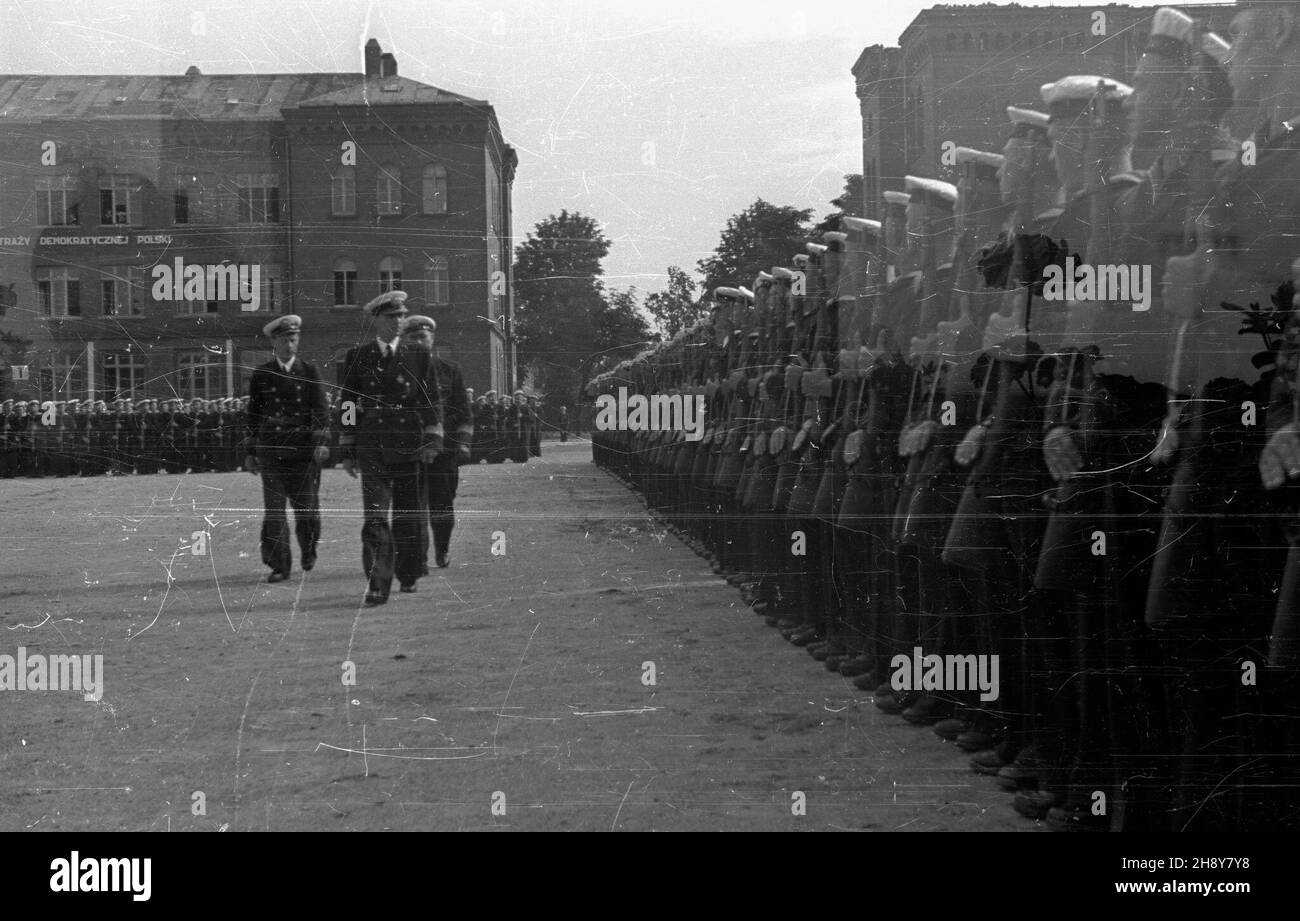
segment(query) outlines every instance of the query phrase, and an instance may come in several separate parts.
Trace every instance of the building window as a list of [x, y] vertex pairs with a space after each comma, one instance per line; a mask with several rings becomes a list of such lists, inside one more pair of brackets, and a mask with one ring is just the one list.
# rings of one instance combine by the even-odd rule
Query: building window
[[970, 33], [964, 33], [962, 37], [962, 51], [968, 53], [972, 51], [972, 37]]
[[275, 174], [240, 174], [238, 178], [238, 223], [245, 224], [279, 223], [280, 219], [279, 177]]
[[140, 223], [140, 183], [129, 175], [110, 175], [102, 178], [100, 186], [100, 224], [105, 225], [115, 225], [132, 226]]
[[177, 316], [194, 316], [219, 313], [220, 301], [212, 300], [210, 301], [203, 298], [194, 300], [184, 299], [175, 302]]
[[79, 278], [73, 270], [65, 267], [53, 267], [36, 269], [37, 291], [42, 316], [51, 317], [75, 317], [81, 315], [80, 292]]
[[979, 52], [987, 52], [989, 49], [989, 41], [987, 33], [981, 33], [979, 37]]
[[388, 164], [380, 167], [376, 180], [376, 203], [378, 215], [393, 215], [400, 214], [402, 201], [400, 168], [395, 165]]
[[212, 353], [201, 350], [177, 353], [176, 391], [182, 399], [210, 399], [221, 396], [220, 380], [223, 368], [221, 364], [212, 361]]
[[103, 315], [118, 317], [139, 317], [144, 315], [144, 278], [142, 268], [133, 266], [111, 266], [103, 268], [101, 286]]
[[403, 264], [401, 259], [394, 257], [384, 257], [381, 261], [379, 267], [380, 293], [403, 289], [402, 280]]
[[445, 256], [430, 256], [426, 284], [426, 301], [430, 304], [438, 306], [444, 306], [450, 303], [450, 284], [448, 262]]
[[438, 164], [429, 164], [424, 167], [422, 181], [422, 209], [424, 214], [447, 214], [447, 176], [445, 167]]
[[145, 377], [145, 362], [143, 357], [129, 351], [103, 352], [102, 365], [102, 390], [104, 399], [110, 401], [121, 398], [131, 398], [143, 385]]
[[37, 194], [37, 224], [44, 226], [77, 224], [79, 219], [78, 206], [73, 197], [76, 187], [75, 178], [67, 175], [39, 177], [36, 184]]
[[81, 362], [82, 354], [60, 354], [53, 357], [39, 372], [39, 385], [42, 398], [51, 399], [80, 399], [85, 393], [85, 374]]
[[333, 271], [334, 289], [334, 306], [354, 306], [358, 303], [357, 298], [357, 268], [353, 261], [346, 259], [340, 259], [335, 262]]
[[216, 202], [217, 182], [214, 174], [199, 172], [184, 172], [176, 175], [174, 194], [174, 224], [211, 224], [216, 222], [217, 216]]
[[355, 168], [348, 166], [339, 168], [333, 175], [331, 185], [331, 208], [333, 216], [352, 216], [356, 214], [356, 189]]

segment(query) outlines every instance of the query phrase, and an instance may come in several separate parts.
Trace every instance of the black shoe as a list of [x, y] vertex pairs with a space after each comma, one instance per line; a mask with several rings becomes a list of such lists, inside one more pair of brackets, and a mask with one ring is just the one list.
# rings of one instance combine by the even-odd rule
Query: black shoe
[[403, 593], [416, 593], [416, 581], [413, 580], [408, 582], [402, 582], [400, 585], [400, 591]]
[[267, 583], [276, 583], [288, 580], [288, 576], [286, 573], [278, 571], [272, 571], [267, 578]]
[[439, 568], [448, 568], [450, 564], [449, 552], [443, 552], [436, 555], [436, 563]]
[[313, 551], [312, 553], [303, 555], [302, 562], [302, 569], [305, 571], [310, 571], [313, 569], [316, 559], [316, 555]]
[[372, 591], [368, 591], [365, 597], [365, 606], [370, 607], [385, 604], [388, 599], [387, 595]]

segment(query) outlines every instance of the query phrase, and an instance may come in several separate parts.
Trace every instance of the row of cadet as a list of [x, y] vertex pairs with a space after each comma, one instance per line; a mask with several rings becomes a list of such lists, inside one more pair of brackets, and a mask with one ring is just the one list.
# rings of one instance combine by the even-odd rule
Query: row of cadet
[[[1179, 10], [1160, 8], [1132, 86], [1084, 74], [1043, 85], [1040, 108], [1012, 105], [1002, 153], [958, 147], [956, 184], [910, 175], [874, 219], [854, 217], [747, 286], [716, 288], [712, 317], [595, 379], [586, 394], [703, 395], [706, 433], [697, 441], [670, 423], [593, 433], [594, 461], [640, 492], [651, 512], [728, 578], [770, 627], [867, 693], [882, 711], [932, 731], [969, 754], [969, 767], [1008, 790], [1014, 810], [1059, 831], [1300, 828], [1300, 625], [1300, 436], [1300, 324], [1294, 298], [1300, 235], [1300, 137], [1282, 117], [1300, 114], [1300, 34], [1273, 35], [1270, 16], [1238, 15], [1236, 51]], [[1234, 138], [1228, 126], [1246, 124], [1254, 134]]]
[[[185, 401], [178, 399], [161, 400], [69, 401], [6, 400], [0, 403], [0, 477], [53, 477], [200, 472], [228, 472], [243, 469], [247, 397]], [[469, 389], [476, 433], [470, 463], [524, 462], [541, 454], [542, 424], [537, 412], [537, 400], [517, 391], [513, 399], [491, 392], [476, 398]], [[341, 460], [336, 432], [328, 466], [336, 466]]]

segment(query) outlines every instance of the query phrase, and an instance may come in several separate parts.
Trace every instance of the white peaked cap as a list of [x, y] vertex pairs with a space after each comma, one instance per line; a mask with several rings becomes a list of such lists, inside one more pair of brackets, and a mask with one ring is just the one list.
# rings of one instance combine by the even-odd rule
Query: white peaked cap
[[1181, 11], [1168, 7], [1162, 7], [1157, 10], [1153, 17], [1151, 29], [1151, 36], [1162, 36], [1178, 40], [1190, 46], [1194, 29], [1194, 22], [1192, 18]]
[[840, 231], [825, 231], [822, 236], [823, 242], [827, 244], [836, 243], [844, 243], [847, 239], [847, 234]]
[[821, 244], [810, 242], [805, 244], [805, 247], [808, 253], [812, 255], [823, 255], [827, 250], [829, 248]]
[[911, 196], [904, 192], [900, 192], [891, 190], [888, 190], [883, 193], [887, 204], [900, 205], [908, 205]]
[[956, 202], [957, 196], [957, 189], [955, 185], [939, 180], [909, 175], [904, 178], [906, 188], [911, 192], [922, 191], [950, 202]]
[[1216, 60], [1221, 65], [1225, 63], [1231, 50], [1231, 45], [1216, 33], [1208, 32], [1202, 36], [1201, 49], [1204, 53]]
[[841, 224], [851, 231], [862, 232], [873, 235], [878, 235], [882, 229], [882, 225], [880, 221], [850, 216], [845, 216], [841, 218]]
[[970, 163], [977, 163], [1000, 169], [1006, 160], [1002, 155], [965, 147], [957, 147], [955, 153], [957, 162], [961, 164]]
[[720, 286], [715, 289], [714, 294], [715, 298], [731, 298], [738, 299], [742, 297], [741, 293], [737, 288], [725, 286]]
[[793, 280], [794, 276], [792, 271], [784, 267], [777, 266], [772, 268], [771, 275], [774, 279], [789, 281]]
[[769, 282], [773, 280], [773, 275], [761, 270], [756, 277], [759, 283]]
[[1043, 101], [1050, 105], [1057, 103], [1072, 101], [1085, 101], [1093, 98], [1097, 93], [1099, 83], [1104, 84], [1107, 100], [1124, 100], [1133, 93], [1132, 87], [1115, 80], [1094, 75], [1069, 75], [1053, 83], [1044, 84], [1040, 90]]
[[750, 302], [754, 301], [755, 296], [753, 292], [742, 285], [738, 290], [740, 296]]
[[1031, 109], [1013, 106], [1006, 106], [1006, 112], [1012, 124], [1046, 128], [1050, 122], [1050, 118], [1048, 114]]

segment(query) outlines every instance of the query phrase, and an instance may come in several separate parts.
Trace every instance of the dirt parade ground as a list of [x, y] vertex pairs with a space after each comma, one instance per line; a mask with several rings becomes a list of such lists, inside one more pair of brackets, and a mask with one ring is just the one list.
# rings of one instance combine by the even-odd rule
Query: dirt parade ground
[[73, 691], [5, 691], [0, 722], [0, 830], [941, 830], [1034, 830], [1011, 809], [1010, 795], [968, 770], [964, 754], [923, 729], [877, 712], [869, 696], [783, 640], [701, 559], [651, 518], [636, 495], [592, 465], [589, 443], [547, 443], [540, 461], [463, 468], [451, 564], [379, 608], [363, 608], [359, 484], [337, 469], [323, 475], [324, 534], [315, 570], [295, 569], [287, 583], [269, 584], [258, 554], [260, 483], [248, 473], [82, 479], [5, 480], [0, 558], [0, 653], [103, 655], [101, 700]]

